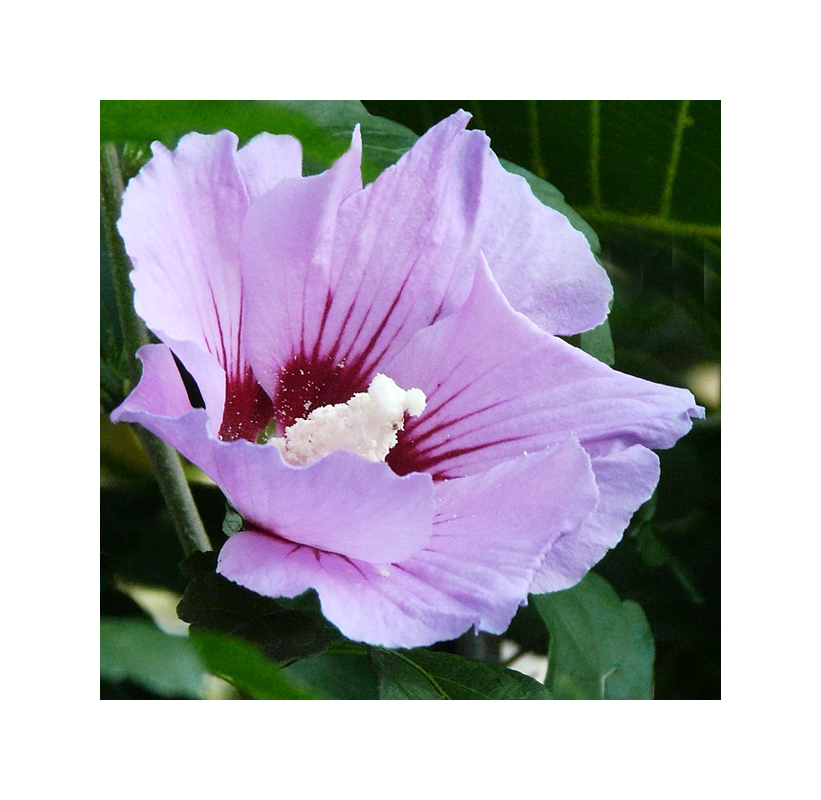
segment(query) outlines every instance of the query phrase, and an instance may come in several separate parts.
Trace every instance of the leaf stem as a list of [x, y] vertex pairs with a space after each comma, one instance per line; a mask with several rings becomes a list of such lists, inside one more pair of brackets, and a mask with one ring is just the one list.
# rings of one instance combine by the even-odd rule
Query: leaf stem
[[175, 450], [150, 432], [139, 426], [134, 426], [135, 431], [147, 454], [165, 502], [168, 509], [184, 554], [188, 556], [197, 551], [208, 552], [212, 549], [184, 474], [179, 457]]
[[403, 661], [422, 675], [432, 686], [435, 691], [444, 699], [450, 699], [448, 693], [443, 689], [432, 675], [420, 665], [399, 651], [380, 647], [379, 650]]
[[[101, 147], [101, 194], [104, 222], [110, 250], [114, 285], [126, 351], [130, 357], [127, 364], [129, 389], [137, 384], [141, 376], [141, 366], [135, 355], [137, 350], [149, 341], [145, 326], [133, 311], [133, 292], [129, 277], [131, 263], [116, 227], [116, 222], [120, 214], [124, 184], [118, 155], [114, 143], [106, 142]], [[186, 556], [196, 551], [208, 551], [212, 549], [183, 472], [179, 457], [175, 450], [143, 428], [135, 425], [135, 430], [147, 454], [174, 524], [182, 548]]]
[[589, 223], [612, 224], [625, 227], [638, 228], [664, 234], [668, 234], [703, 239], [721, 239], [721, 226], [708, 224], [685, 222], [667, 218], [652, 214], [631, 214], [594, 207], [576, 207], [577, 212]]
[[690, 100], [683, 100], [680, 106], [675, 128], [673, 144], [660, 206], [659, 215], [663, 220], [670, 217], [673, 188], [676, 177], [681, 151], [684, 131], [693, 121], [687, 116]]

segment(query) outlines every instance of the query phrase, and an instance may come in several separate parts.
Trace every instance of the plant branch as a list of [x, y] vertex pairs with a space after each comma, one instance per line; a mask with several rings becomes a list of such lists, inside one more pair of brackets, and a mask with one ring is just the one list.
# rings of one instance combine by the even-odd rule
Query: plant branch
[[129, 276], [131, 264], [116, 226], [121, 210], [121, 202], [124, 186], [119, 160], [115, 146], [111, 142], [101, 145], [101, 196], [106, 237], [109, 245], [115, 294], [126, 352], [129, 356], [127, 366], [128, 372], [129, 390], [137, 384], [141, 375], [141, 368], [135, 354], [139, 348], [149, 342], [148, 334], [143, 323], [133, 311], [133, 293]]
[[184, 474], [177, 452], [159, 438], [140, 426], [134, 426], [134, 430], [147, 454], [165, 502], [171, 516], [173, 524], [184, 553], [187, 557], [197, 551], [208, 552], [212, 549]]

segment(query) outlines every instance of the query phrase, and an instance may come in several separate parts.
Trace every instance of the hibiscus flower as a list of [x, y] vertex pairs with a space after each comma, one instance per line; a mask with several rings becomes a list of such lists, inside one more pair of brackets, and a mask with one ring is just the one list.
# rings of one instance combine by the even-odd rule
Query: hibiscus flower
[[[302, 178], [300, 144], [292, 137], [261, 134], [238, 151], [234, 134], [186, 135], [172, 152], [155, 143], [152, 159], [127, 186], [119, 228], [134, 266], [135, 308], [162, 343], [141, 348], [142, 380], [111, 418], [141, 424], [171, 444], [215, 481], [246, 522], [219, 553], [218, 572], [263, 596], [294, 597], [314, 587], [326, 617], [351, 639], [392, 647], [420, 646], [457, 637], [470, 628], [502, 634], [528, 595], [571, 587], [619, 540], [634, 511], [651, 496], [659, 477], [658, 458], [650, 448], [670, 448], [702, 413], [689, 392], [622, 375], [557, 337], [590, 329], [605, 320], [613, 290], [582, 234], [533, 196], [525, 180], [502, 169], [483, 132], [465, 130], [469, 115], [460, 111], [428, 131], [398, 163], [363, 189], [359, 129], [347, 153], [323, 174]], [[175, 357], [195, 379], [205, 407], [192, 405]]]

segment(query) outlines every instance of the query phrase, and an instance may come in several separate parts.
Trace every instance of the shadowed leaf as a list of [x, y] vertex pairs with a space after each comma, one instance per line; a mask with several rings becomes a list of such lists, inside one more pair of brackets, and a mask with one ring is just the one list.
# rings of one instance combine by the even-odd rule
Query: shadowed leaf
[[456, 655], [420, 649], [397, 651], [373, 648], [370, 656], [379, 676], [379, 699], [433, 699], [480, 700], [551, 699], [548, 691], [535, 679], [500, 665], [461, 657]]
[[341, 635], [313, 606], [308, 598], [299, 598], [295, 601], [279, 601], [263, 597], [228, 580], [214, 571], [216, 555], [212, 553], [196, 553], [183, 562], [182, 568], [190, 582], [177, 608], [178, 615], [195, 629], [204, 629], [226, 633], [256, 643], [266, 656], [276, 662], [284, 663], [297, 658], [321, 653], [331, 644], [342, 639]]

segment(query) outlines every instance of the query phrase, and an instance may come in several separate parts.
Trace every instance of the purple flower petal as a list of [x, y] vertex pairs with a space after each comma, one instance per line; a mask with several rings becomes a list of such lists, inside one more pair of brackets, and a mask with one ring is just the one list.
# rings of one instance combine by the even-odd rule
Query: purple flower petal
[[[243, 311], [239, 257], [239, 235], [251, 199], [288, 176], [298, 176], [301, 171], [301, 149], [292, 137], [258, 136], [237, 155], [237, 137], [226, 130], [212, 136], [190, 134], [182, 138], [173, 154], [157, 142], [152, 147], [155, 156], [130, 183], [124, 196], [122, 216], [118, 226], [134, 265], [135, 307], [151, 329], [167, 344], [190, 343], [177, 354], [197, 380], [213, 417], [223, 422], [223, 412], [228, 419], [222, 430], [223, 438], [254, 437], [272, 415], [271, 403], [259, 390], [243, 353], [241, 338]], [[213, 357], [225, 373], [220, 387], [207, 359], [196, 356], [193, 347]]]
[[571, 437], [556, 449], [504, 463], [486, 473], [437, 485], [433, 538], [418, 554], [406, 560], [381, 567], [304, 547], [298, 548], [262, 532], [242, 532], [230, 538], [220, 553], [218, 572], [263, 595], [293, 597], [313, 586], [318, 591], [324, 615], [349, 638], [395, 647], [420, 646], [456, 637], [471, 627], [498, 633], [504, 632], [525, 596], [545, 555], [554, 542], [577, 531], [595, 507], [598, 495], [587, 454]]
[[157, 142], [152, 147], [154, 157], [129, 184], [123, 198], [123, 212], [119, 228], [135, 267], [132, 273], [137, 311], [156, 334], [194, 343], [215, 356], [224, 370], [240, 364], [238, 335], [241, 300], [239, 261], [239, 237], [249, 198], [236, 164], [237, 136], [225, 130], [211, 137], [193, 133], [182, 138], [173, 153]]
[[471, 116], [460, 110], [429, 130], [396, 165], [396, 173], [408, 172], [422, 175], [432, 167], [439, 183], [434, 193], [446, 229], [433, 238], [441, 249], [438, 255], [439, 269], [455, 275], [451, 295], [443, 302], [443, 313], [450, 312], [452, 301], [461, 302], [467, 292], [466, 274], [451, 263], [474, 262], [473, 255], [480, 250], [484, 252], [494, 277], [511, 305], [549, 333], [572, 334], [595, 327], [606, 319], [613, 292], [607, 275], [595, 259], [585, 237], [560, 213], [544, 205], [534, 196], [526, 180], [505, 170], [490, 148], [490, 140], [482, 131], [464, 130]]
[[302, 151], [300, 142], [289, 135], [273, 135], [269, 133], [261, 133], [253, 138], [236, 153], [237, 166], [251, 203], [272, 189], [282, 180], [288, 178], [299, 178], [302, 173]]
[[399, 473], [427, 471], [437, 480], [478, 473], [510, 458], [548, 448], [572, 432], [592, 455], [604, 454], [613, 446], [624, 448], [636, 443], [659, 448], [669, 447], [692, 427], [691, 417], [702, 415], [690, 392], [645, 381], [615, 371], [576, 348], [543, 332], [523, 316], [512, 311], [485, 264], [477, 272], [470, 299], [454, 314], [419, 333], [397, 357], [381, 369], [400, 385], [419, 387], [428, 396], [425, 414], [410, 420], [387, 461]]
[[233, 506], [246, 520], [287, 540], [345, 556], [379, 564], [405, 558], [421, 549], [431, 537], [433, 498], [432, 481], [429, 475], [396, 476], [386, 464], [368, 461], [352, 453], [337, 450], [307, 467], [295, 467], [284, 462], [276, 447], [256, 445], [245, 440], [221, 441], [208, 434], [208, 413], [202, 409], [192, 409], [169, 348], [164, 345], [150, 345], [138, 351], [144, 365], [143, 380], [111, 417], [116, 421], [137, 422], [166, 441], [203, 470], [220, 486]]
[[[133, 413], [145, 411], [172, 419], [177, 419], [192, 411], [191, 403], [170, 349], [167, 345], [147, 345], [139, 349], [137, 355], [143, 364], [143, 372], [139, 383], [130, 393], [126, 399], [111, 415], [112, 422], [129, 421]], [[206, 413], [198, 410], [198, 414]]]
[[576, 534], [561, 537], [548, 554], [530, 589], [533, 594], [555, 591], [571, 587], [584, 577], [591, 568], [600, 561], [607, 551], [618, 544], [636, 509], [650, 498], [659, 480], [659, 460], [655, 453], [640, 445], [635, 445], [624, 450], [591, 459], [600, 495], [598, 507]]

